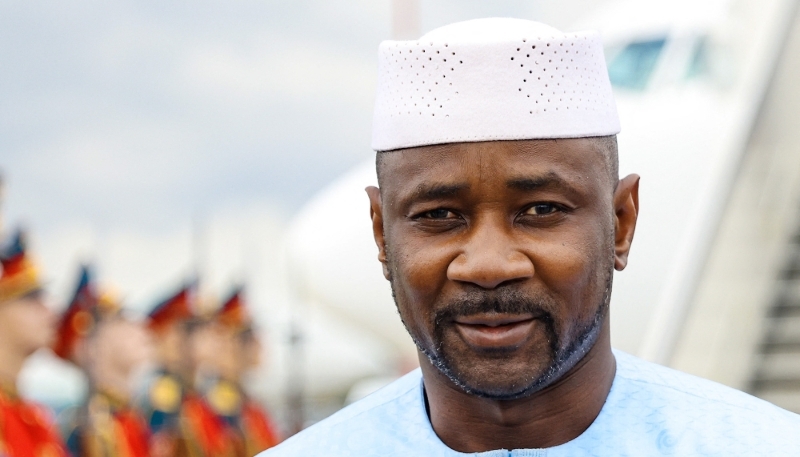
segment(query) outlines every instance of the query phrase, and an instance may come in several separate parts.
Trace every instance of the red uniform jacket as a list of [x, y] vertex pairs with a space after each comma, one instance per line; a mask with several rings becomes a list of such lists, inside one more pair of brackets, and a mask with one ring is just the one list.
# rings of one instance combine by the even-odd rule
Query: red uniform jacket
[[262, 451], [274, 446], [280, 442], [279, 434], [276, 427], [265, 411], [258, 405], [254, 402], [248, 399], [243, 406], [241, 416], [241, 423], [242, 431], [245, 436], [247, 455], [254, 456]]
[[0, 455], [11, 457], [66, 457], [66, 449], [60, 437], [51, 420], [50, 415], [46, 408], [21, 400], [13, 389], [0, 388]]
[[186, 396], [181, 413], [181, 425], [183, 429], [189, 457], [235, 457], [243, 454], [238, 438], [220, 416], [215, 413], [201, 395], [193, 393]]
[[143, 416], [126, 402], [116, 398], [111, 394], [97, 393], [90, 398], [88, 406], [83, 411], [83, 417], [76, 421], [76, 425], [67, 442], [67, 448], [73, 457], [149, 457], [149, 431]]

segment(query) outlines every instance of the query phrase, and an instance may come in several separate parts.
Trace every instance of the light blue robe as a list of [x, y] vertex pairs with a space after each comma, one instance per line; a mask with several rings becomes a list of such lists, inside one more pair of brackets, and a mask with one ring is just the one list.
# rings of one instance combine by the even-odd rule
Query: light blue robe
[[260, 457], [342, 457], [347, 456], [404, 457], [415, 456], [436, 457], [474, 455], [485, 457], [533, 456], [550, 457], [613, 456], [725, 456], [800, 456], [800, 417], [754, 397], [718, 384], [644, 361], [616, 350], [617, 370], [610, 393], [599, 415], [585, 432], [570, 442], [546, 449], [494, 450], [476, 454], [465, 454], [454, 451], [442, 443], [432, 428], [424, 406], [421, 372], [416, 370], [377, 392], [335, 414], [260, 455]]

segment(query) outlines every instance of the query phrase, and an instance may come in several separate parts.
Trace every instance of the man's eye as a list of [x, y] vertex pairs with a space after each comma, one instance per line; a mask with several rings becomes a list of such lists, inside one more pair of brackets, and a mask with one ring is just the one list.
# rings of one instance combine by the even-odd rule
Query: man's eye
[[541, 203], [532, 206], [527, 210], [525, 214], [530, 215], [545, 215], [553, 213], [559, 210], [559, 209], [556, 205], [548, 203]]
[[444, 219], [451, 218], [455, 216], [451, 211], [444, 209], [436, 209], [434, 210], [428, 211], [420, 215], [424, 218], [433, 219]]

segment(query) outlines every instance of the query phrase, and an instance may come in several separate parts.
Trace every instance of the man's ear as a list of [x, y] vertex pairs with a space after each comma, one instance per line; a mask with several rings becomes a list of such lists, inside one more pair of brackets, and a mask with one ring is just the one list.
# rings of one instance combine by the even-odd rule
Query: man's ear
[[615, 218], [615, 270], [622, 271], [627, 265], [628, 257], [634, 235], [639, 209], [639, 204], [638, 193], [640, 177], [634, 174], [631, 174], [620, 180], [615, 191], [613, 199]]
[[383, 272], [386, 279], [390, 281], [390, 272], [386, 260], [386, 253], [385, 236], [383, 224], [382, 205], [381, 197], [379, 187], [370, 186], [365, 189], [368, 195], [370, 202], [370, 216], [372, 223], [373, 236], [378, 249], [378, 259], [382, 264]]

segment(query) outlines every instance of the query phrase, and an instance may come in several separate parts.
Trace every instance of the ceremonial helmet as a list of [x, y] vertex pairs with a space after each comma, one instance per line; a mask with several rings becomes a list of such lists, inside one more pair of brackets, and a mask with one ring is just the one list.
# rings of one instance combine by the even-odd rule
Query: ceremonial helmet
[[190, 320], [195, 316], [194, 303], [196, 299], [196, 281], [188, 281], [175, 293], [155, 306], [148, 315], [148, 327], [153, 331], [158, 331], [176, 322]]
[[218, 323], [235, 331], [246, 331], [252, 329], [252, 318], [245, 305], [243, 297], [244, 288], [241, 286], [236, 286], [229, 295], [222, 303], [217, 312], [215, 317]]
[[56, 339], [53, 349], [56, 355], [66, 360], [74, 361], [74, 350], [78, 341], [88, 336], [95, 328], [97, 324], [101, 319], [117, 315], [121, 310], [120, 301], [109, 291], [99, 291], [94, 282], [90, 266], [82, 265], [79, 270], [78, 281], [71, 299], [58, 324]]
[[26, 237], [24, 232], [18, 229], [7, 244], [0, 249], [0, 264], [2, 268], [0, 275], [0, 304], [10, 301], [41, 290], [42, 286], [37, 268], [28, 256], [26, 250]]

